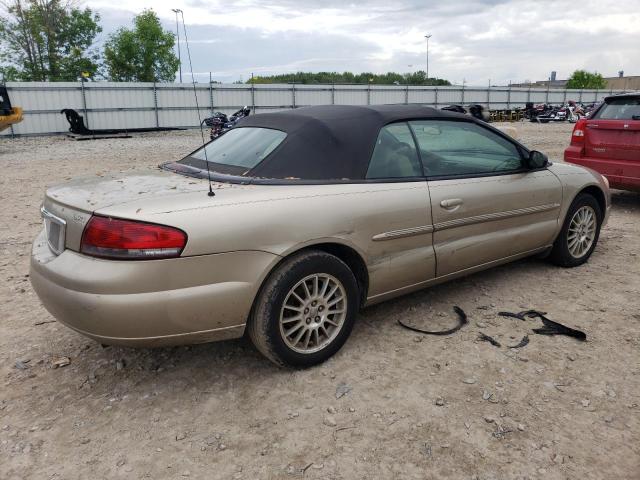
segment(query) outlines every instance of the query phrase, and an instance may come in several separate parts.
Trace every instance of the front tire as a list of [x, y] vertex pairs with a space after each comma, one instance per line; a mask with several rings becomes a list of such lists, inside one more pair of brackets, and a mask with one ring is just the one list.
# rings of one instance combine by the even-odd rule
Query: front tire
[[551, 261], [557, 265], [564, 267], [575, 267], [584, 263], [588, 260], [596, 246], [598, 239], [603, 218], [603, 214], [599, 204], [591, 194], [581, 193], [573, 201], [567, 213], [562, 229], [555, 242], [550, 257]]
[[278, 366], [309, 367], [323, 362], [332, 356], [343, 346], [350, 334], [359, 308], [359, 292], [357, 282], [351, 270], [341, 259], [322, 251], [309, 250], [293, 255], [277, 267], [264, 284], [256, 300], [248, 326], [249, 337], [258, 350]]

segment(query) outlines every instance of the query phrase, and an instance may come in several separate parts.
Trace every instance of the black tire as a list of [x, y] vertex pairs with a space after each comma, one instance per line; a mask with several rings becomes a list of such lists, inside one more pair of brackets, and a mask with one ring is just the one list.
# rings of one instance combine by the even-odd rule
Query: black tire
[[[598, 202], [592, 195], [585, 193], [581, 193], [573, 201], [568, 211], [561, 231], [555, 241], [549, 258], [555, 264], [567, 268], [575, 267], [583, 264], [588, 260], [596, 246], [599, 238], [600, 230], [603, 219], [603, 214], [600, 206]], [[583, 253], [576, 257], [569, 249], [569, 229], [573, 218], [577, 211], [584, 207], [591, 208], [595, 214], [595, 235], [589, 248]]]
[[[279, 366], [308, 367], [324, 362], [341, 348], [351, 333], [359, 307], [359, 290], [355, 276], [348, 266], [340, 259], [323, 251], [313, 250], [305, 250], [293, 255], [282, 262], [270, 275], [263, 285], [256, 299], [247, 328], [249, 337], [258, 350], [270, 360]], [[326, 338], [328, 343], [316, 352], [303, 353], [297, 351], [288, 344], [281, 331], [280, 318], [284, 304], [293, 288], [304, 279], [317, 274], [330, 276], [342, 286], [346, 299], [339, 305], [346, 306], [346, 314], [333, 339]], [[326, 314], [331, 307], [330, 306], [322, 317], [323, 326]], [[308, 328], [302, 325], [301, 329]], [[300, 313], [304, 317], [306, 313]]]

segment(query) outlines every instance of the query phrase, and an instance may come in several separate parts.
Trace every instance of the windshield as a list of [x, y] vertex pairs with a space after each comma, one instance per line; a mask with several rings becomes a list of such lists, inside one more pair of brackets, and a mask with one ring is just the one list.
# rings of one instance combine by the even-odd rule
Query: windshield
[[230, 130], [200, 149], [194, 152], [177, 163], [204, 170], [208, 169], [205, 162], [208, 159], [210, 171], [224, 174], [241, 176], [245, 175], [271, 153], [286, 137], [286, 133], [274, 129], [251, 127], [239, 127]]
[[636, 120], [640, 120], [640, 97], [624, 97], [622, 98], [610, 99], [597, 113], [594, 118], [604, 119]]

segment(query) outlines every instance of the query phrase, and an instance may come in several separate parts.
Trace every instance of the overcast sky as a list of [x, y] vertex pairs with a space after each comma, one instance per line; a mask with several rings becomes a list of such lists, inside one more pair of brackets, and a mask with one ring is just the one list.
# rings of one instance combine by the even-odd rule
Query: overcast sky
[[[106, 0], [87, 0], [87, 5], [101, 13], [104, 31], [102, 39], [120, 25], [131, 25], [132, 16], [145, 8], [153, 8], [168, 28], [175, 30], [175, 17], [171, 7], [184, 10], [195, 73], [212, 72], [214, 79], [221, 81], [245, 80], [252, 74], [269, 74], [302, 71], [404, 72], [426, 68], [426, 33], [431, 34], [429, 64], [430, 75], [447, 79], [454, 83], [481, 85], [546, 79], [552, 70], [556, 70], [559, 78], [565, 78], [575, 69], [582, 68], [614, 77], [621, 68], [627, 75], [640, 75], [640, 0], [422, 0], [374, 0], [365, 2], [302, 0], [129, 0], [125, 3]], [[183, 44], [183, 71], [189, 70]], [[197, 79], [207, 81], [208, 74]]]

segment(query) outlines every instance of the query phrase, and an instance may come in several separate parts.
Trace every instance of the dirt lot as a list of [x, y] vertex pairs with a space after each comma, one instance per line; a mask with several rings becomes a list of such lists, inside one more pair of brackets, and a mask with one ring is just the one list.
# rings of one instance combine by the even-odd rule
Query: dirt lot
[[[244, 341], [156, 350], [105, 348], [52, 321], [31, 289], [27, 275], [31, 241], [41, 227], [39, 209], [44, 187], [77, 176], [150, 167], [191, 150], [199, 143], [197, 132], [183, 132], [128, 139], [76, 142], [60, 137], [0, 140], [0, 280], [0, 477], [10, 479], [165, 478], [278, 479], [282, 478], [339, 479], [639, 479], [640, 471], [640, 195], [614, 192], [612, 217], [589, 264], [567, 271], [531, 258], [363, 310], [350, 339], [340, 353], [324, 365], [306, 371], [278, 370]], [[517, 311], [530, 308], [546, 310], [551, 318], [586, 331], [588, 342], [530, 334], [535, 323], [497, 317], [499, 310]], [[572, 126], [522, 124], [517, 126], [522, 140], [559, 160]], [[471, 324], [450, 337], [419, 336], [397, 326], [397, 318], [432, 328], [454, 323], [452, 305], [460, 305], [469, 315]], [[481, 331], [503, 343], [502, 349], [476, 340]], [[528, 332], [532, 342], [518, 351], [505, 347], [516, 343]], [[70, 357], [69, 366], [51, 367], [57, 357]], [[335, 390], [343, 383], [351, 389], [339, 399]]]

